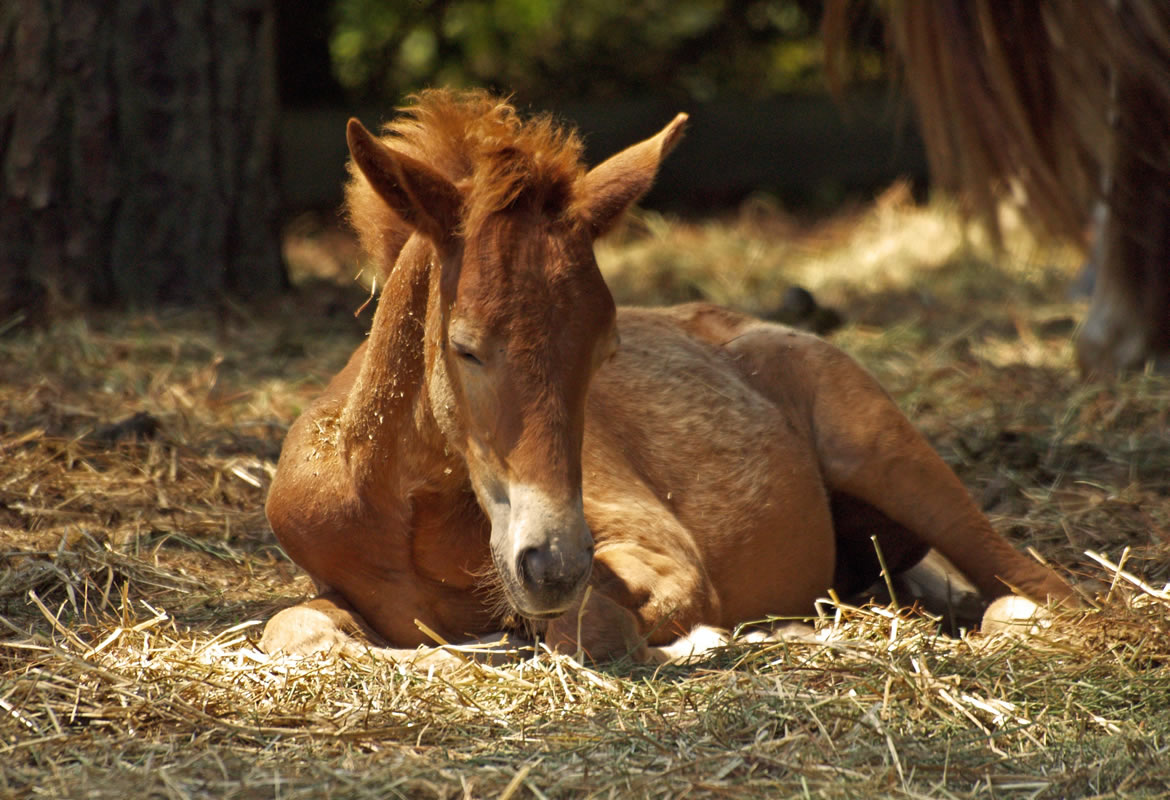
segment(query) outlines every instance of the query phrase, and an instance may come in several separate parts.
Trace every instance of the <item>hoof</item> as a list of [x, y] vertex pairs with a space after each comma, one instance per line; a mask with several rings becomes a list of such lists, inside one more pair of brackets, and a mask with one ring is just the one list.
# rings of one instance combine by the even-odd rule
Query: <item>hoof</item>
[[737, 640], [749, 643], [771, 643], [800, 641], [814, 643], [819, 641], [815, 628], [807, 623], [797, 621], [779, 622], [766, 629], [750, 630]]
[[661, 647], [651, 648], [653, 660], [663, 663], [685, 663], [710, 651], [727, 645], [730, 641], [728, 633], [721, 629], [704, 625], [698, 625], [690, 633], [671, 644]]
[[1035, 635], [1052, 624], [1051, 614], [1044, 608], [1024, 597], [1017, 595], [1006, 595], [995, 600], [987, 609], [983, 616], [981, 630], [984, 635], [1004, 634], [1027, 635]]
[[282, 654], [304, 656], [322, 653], [338, 653], [344, 651], [354, 643], [351, 638], [338, 628], [330, 617], [321, 611], [303, 606], [296, 606], [280, 611], [266, 624], [259, 648], [270, 655]]

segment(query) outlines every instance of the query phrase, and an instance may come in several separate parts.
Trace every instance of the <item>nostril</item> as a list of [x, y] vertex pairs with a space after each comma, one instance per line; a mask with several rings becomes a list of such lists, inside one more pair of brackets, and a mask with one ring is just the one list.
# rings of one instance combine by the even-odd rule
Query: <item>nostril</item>
[[560, 548], [534, 546], [525, 548], [519, 553], [515, 564], [517, 577], [530, 591], [541, 592], [564, 592], [574, 588], [589, 574], [592, 563], [593, 548], [591, 543], [577, 552], [567, 552]]
[[541, 587], [549, 581], [550, 560], [548, 551], [535, 547], [530, 547], [523, 550], [518, 559], [518, 571], [525, 583]]

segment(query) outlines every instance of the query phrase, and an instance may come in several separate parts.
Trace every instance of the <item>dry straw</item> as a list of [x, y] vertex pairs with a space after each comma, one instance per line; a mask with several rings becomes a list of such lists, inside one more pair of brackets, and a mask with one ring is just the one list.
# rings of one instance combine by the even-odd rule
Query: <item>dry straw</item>
[[[773, 210], [696, 226], [647, 218], [602, 252], [603, 268], [627, 299], [654, 301], [663, 285], [755, 308], [798, 279], [849, 319], [836, 339], [874, 370], [957, 470], [1002, 532], [1100, 593], [1101, 607], [1022, 636], [941, 635], [934, 621], [909, 610], [825, 602], [812, 639], [728, 645], [692, 663], [651, 669], [627, 664], [588, 666], [543, 651], [500, 667], [469, 662], [445, 673], [367, 658], [271, 659], [254, 646], [265, 617], [309, 592], [308, 583], [275, 547], [260, 510], [285, 426], [360, 339], [349, 313], [363, 301], [361, 289], [257, 317], [235, 308], [221, 315], [119, 316], [59, 321], [46, 329], [7, 333], [0, 344], [0, 797], [667, 797], [898, 796], [983, 797], [1158, 796], [1170, 791], [1170, 481], [1169, 382], [1153, 375], [1135, 375], [1112, 385], [1086, 384], [1070, 372], [1069, 321], [1080, 309], [1062, 299], [1070, 259], [1021, 238], [1015, 253], [995, 262], [942, 208], [921, 209], [890, 198], [834, 226], [802, 230]], [[110, 428], [141, 411], [156, 423]]]

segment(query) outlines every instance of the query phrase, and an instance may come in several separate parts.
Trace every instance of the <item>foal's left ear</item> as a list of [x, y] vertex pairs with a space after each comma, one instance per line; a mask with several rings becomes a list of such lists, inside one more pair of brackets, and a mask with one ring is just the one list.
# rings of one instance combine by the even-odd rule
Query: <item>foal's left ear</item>
[[458, 225], [462, 199], [458, 189], [448, 180], [429, 166], [393, 149], [370, 133], [357, 119], [351, 118], [347, 126], [347, 142], [354, 163], [375, 191], [402, 220], [439, 244], [449, 237]]
[[612, 228], [628, 208], [650, 188], [662, 160], [681, 138], [688, 115], [681, 112], [658, 134], [618, 153], [588, 172], [584, 179], [584, 195], [581, 201], [583, 212], [595, 236], [601, 236]]

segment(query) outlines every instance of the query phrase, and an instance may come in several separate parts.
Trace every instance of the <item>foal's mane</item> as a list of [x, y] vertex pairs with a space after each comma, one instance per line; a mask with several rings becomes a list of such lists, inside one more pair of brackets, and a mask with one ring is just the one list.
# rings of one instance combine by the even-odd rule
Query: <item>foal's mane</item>
[[[473, 233], [493, 213], [524, 204], [555, 216], [569, 208], [584, 170], [581, 160], [583, 147], [575, 132], [544, 114], [524, 121], [506, 100], [483, 90], [431, 89], [410, 96], [397, 117], [383, 128], [382, 141], [394, 150], [429, 165], [459, 188], [464, 198], [461, 234]], [[412, 230], [377, 195], [351, 160], [346, 195], [347, 212], [368, 256], [374, 260], [383, 277], [389, 272]]]

